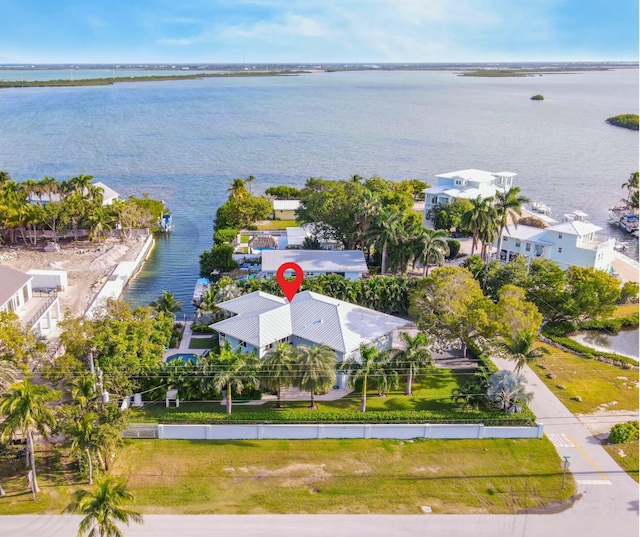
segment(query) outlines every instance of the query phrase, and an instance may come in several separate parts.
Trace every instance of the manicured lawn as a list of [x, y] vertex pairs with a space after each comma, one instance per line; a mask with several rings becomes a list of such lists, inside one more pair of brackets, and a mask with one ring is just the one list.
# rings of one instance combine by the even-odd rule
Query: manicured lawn
[[[112, 474], [123, 476], [135, 497], [134, 507], [144, 513], [194, 514], [199, 513], [421, 513], [421, 506], [431, 506], [436, 513], [514, 513], [521, 509], [566, 499], [576, 490], [571, 476], [561, 492], [560, 459], [549, 440], [436, 440], [398, 441], [394, 440], [230, 441], [142, 440], [128, 441], [112, 467]], [[39, 480], [42, 491], [36, 503], [25, 490], [23, 461], [1, 465], [0, 476], [7, 495], [0, 499], [0, 514], [37, 513], [60, 513], [69, 502], [74, 489], [84, 485], [65, 459], [51, 456], [49, 462], [38, 455]]]
[[259, 230], [283, 230], [289, 227], [299, 227], [299, 224], [294, 220], [266, 220], [264, 221], [257, 222], [257, 226]]
[[[460, 382], [472, 374], [475, 370], [459, 370], [435, 369], [433, 373], [419, 376], [412, 389], [413, 396], [404, 395], [405, 384], [402, 380], [398, 389], [388, 392], [387, 397], [379, 397], [375, 391], [368, 391], [367, 404], [367, 412], [394, 410], [453, 410], [460, 409], [459, 405], [454, 404], [450, 397], [452, 389], [457, 388]], [[161, 414], [176, 412], [225, 412], [225, 407], [216, 402], [181, 402], [180, 407], [167, 409], [163, 403], [148, 405], [141, 409], [134, 409], [133, 421], [142, 421], [155, 418]], [[333, 401], [317, 401], [318, 411], [339, 409], [357, 411], [360, 407], [360, 393], [353, 392], [346, 397]], [[255, 412], [269, 412], [273, 410], [274, 402], [267, 400], [258, 405], [234, 404], [232, 413]], [[285, 401], [286, 408], [315, 412], [308, 409], [309, 401]]]
[[[574, 413], [587, 414], [595, 411], [610, 410], [638, 410], [638, 384], [639, 378], [638, 371], [623, 368], [606, 364], [600, 361], [582, 358], [549, 345], [541, 344], [551, 352], [532, 367], [537, 374], [570, 411]], [[582, 402], [574, 401], [575, 396], [582, 397]], [[556, 378], [548, 379], [547, 374], [552, 374]], [[564, 385], [565, 389], [557, 388]]]
[[624, 470], [637, 482], [639, 481], [639, 470], [640, 466], [639, 455], [639, 440], [634, 440], [636, 441], [626, 444], [607, 444], [603, 446], [605, 449]]
[[195, 337], [191, 338], [189, 345], [189, 349], [211, 349], [215, 344], [216, 338], [212, 337]]

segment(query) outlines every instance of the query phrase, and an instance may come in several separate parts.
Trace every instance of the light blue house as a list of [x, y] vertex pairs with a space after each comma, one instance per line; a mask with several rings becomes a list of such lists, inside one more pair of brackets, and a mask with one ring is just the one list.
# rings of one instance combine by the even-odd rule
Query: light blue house
[[[383, 350], [392, 349], [394, 331], [406, 324], [405, 320], [356, 305], [308, 291], [297, 294], [290, 304], [284, 299], [259, 291], [218, 304], [218, 307], [235, 315], [230, 318], [211, 325], [219, 334], [220, 343], [229, 342], [234, 349], [249, 353], [254, 353], [261, 358], [280, 342], [288, 342], [295, 346], [304, 345], [326, 345], [335, 351], [337, 364], [350, 357], [359, 358], [360, 346], [364, 344]], [[346, 387], [346, 375], [338, 373], [337, 383], [340, 388]]]

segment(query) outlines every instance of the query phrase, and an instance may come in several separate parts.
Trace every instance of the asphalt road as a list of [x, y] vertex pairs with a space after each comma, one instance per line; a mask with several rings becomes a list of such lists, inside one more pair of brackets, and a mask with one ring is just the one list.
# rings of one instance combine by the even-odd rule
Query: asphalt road
[[[555, 514], [483, 515], [198, 515], [144, 515], [144, 525], [124, 528], [124, 536], [180, 537], [185, 536], [232, 535], [270, 537], [296, 536], [303, 537], [330, 536], [385, 537], [441, 536], [451, 537], [575, 537], [636, 537], [639, 533], [639, 486], [619, 467], [582, 423], [569, 412], [535, 374], [526, 365], [523, 371], [535, 396], [530, 406], [545, 426], [545, 433], [554, 444], [561, 457], [569, 456], [570, 470], [576, 480], [579, 497], [570, 508]], [[0, 537], [70, 537], [76, 535], [79, 517], [50, 515], [25, 515], [0, 517]], [[495, 360], [499, 367], [513, 370], [513, 363]]]

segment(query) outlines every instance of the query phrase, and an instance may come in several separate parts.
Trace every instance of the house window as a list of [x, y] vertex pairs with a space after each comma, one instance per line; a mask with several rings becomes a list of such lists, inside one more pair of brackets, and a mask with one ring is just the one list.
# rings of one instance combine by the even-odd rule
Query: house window
[[508, 238], [507, 237], [503, 237], [503, 242], [505, 242], [505, 244], [508, 240]]
[[455, 185], [461, 186], [462, 184], [462, 180], [457, 179], [456, 181], [455, 179]]
[[562, 253], [562, 247], [559, 247], [558, 249], [558, 253]]
[[564, 238], [563, 237], [562, 233], [558, 233], [558, 238], [560, 239]]
[[248, 347], [247, 346], [247, 343], [244, 341], [240, 341], [239, 345], [244, 348]]
[[520, 248], [521, 244], [520, 241], [516, 241], [515, 246], [516, 248]]
[[525, 250], [528, 252], [532, 251], [531, 250], [531, 244], [527, 242], [526, 245]]

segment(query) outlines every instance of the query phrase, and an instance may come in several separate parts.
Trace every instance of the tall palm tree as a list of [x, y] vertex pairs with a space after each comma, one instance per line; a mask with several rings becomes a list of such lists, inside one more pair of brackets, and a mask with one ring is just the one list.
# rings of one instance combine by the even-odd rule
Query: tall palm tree
[[431, 265], [441, 266], [444, 262], [444, 258], [449, 253], [449, 248], [447, 243], [448, 237], [448, 232], [441, 230], [434, 230], [422, 228], [413, 241], [414, 259], [424, 265], [423, 276], [428, 276]]
[[86, 516], [80, 521], [78, 536], [82, 537], [86, 532], [91, 537], [98, 535], [102, 537], [122, 537], [122, 533], [116, 523], [123, 523], [128, 526], [131, 521], [141, 524], [144, 520], [139, 513], [124, 509], [120, 506], [124, 500], [130, 500], [134, 497], [125, 487], [124, 483], [110, 476], [105, 476], [97, 481], [95, 490], [80, 489], [73, 494], [74, 501], [65, 508], [64, 512], [72, 514], [78, 513]]
[[516, 229], [518, 221], [516, 217], [522, 216], [522, 206], [531, 200], [527, 197], [520, 195], [520, 187], [515, 187], [503, 192], [497, 192], [495, 196], [494, 207], [499, 228], [498, 235], [498, 242], [497, 253], [500, 254], [503, 238], [503, 233], [511, 219]]
[[249, 354], [233, 350], [227, 341], [220, 349], [219, 359], [214, 369], [212, 382], [214, 389], [221, 391], [226, 388], [226, 404], [227, 414], [231, 416], [232, 410], [232, 392], [241, 393], [245, 388], [256, 389], [261, 385], [256, 373], [260, 365], [260, 360], [253, 354]]
[[375, 362], [369, 376], [377, 391], [379, 397], [386, 397], [386, 392], [397, 387], [398, 385], [398, 373], [393, 367], [393, 359], [391, 351], [383, 351]]
[[19, 430], [26, 443], [27, 451], [26, 464], [31, 465], [32, 479], [32, 492], [34, 496], [39, 491], [34, 458], [34, 442], [33, 435], [36, 430], [43, 436], [47, 436], [48, 432], [55, 424], [55, 416], [48, 404], [58, 398], [57, 392], [45, 386], [33, 384], [28, 378], [13, 384], [0, 400], [0, 415], [6, 417], [0, 425], [0, 438], [13, 437]]
[[537, 334], [531, 331], [525, 331], [512, 336], [507, 336], [503, 341], [499, 343], [499, 349], [505, 354], [508, 359], [516, 362], [515, 371], [517, 373], [526, 365], [535, 361], [541, 358], [550, 352], [545, 347], [532, 347], [538, 338]]
[[298, 348], [298, 358], [296, 366], [298, 371], [297, 386], [302, 390], [309, 391], [311, 395], [310, 402], [310, 408], [316, 408], [314, 396], [316, 391], [327, 391], [335, 384], [336, 378], [336, 356], [335, 351], [327, 346], [321, 345], [307, 346], [301, 344]]
[[100, 446], [98, 432], [96, 425], [97, 415], [92, 412], [88, 412], [78, 420], [73, 422], [73, 424], [68, 431], [73, 437], [71, 448], [71, 453], [75, 455], [82, 454], [86, 457], [88, 468], [88, 485], [93, 484], [93, 454], [98, 452]]
[[494, 211], [490, 204], [490, 198], [482, 199], [480, 195], [475, 199], [470, 200], [471, 208], [461, 216], [461, 226], [473, 234], [473, 239], [471, 253], [472, 257], [479, 239], [480, 233], [484, 230], [494, 225]]
[[72, 399], [77, 402], [82, 409], [90, 409], [94, 408], [99, 396], [99, 395], [96, 389], [96, 379], [94, 375], [88, 374], [90, 375], [75, 377], [69, 384]]
[[360, 412], [366, 412], [367, 394], [367, 384], [369, 376], [375, 368], [375, 364], [380, 358], [380, 353], [377, 348], [361, 344], [359, 357], [351, 357], [345, 360], [340, 366], [340, 370], [346, 372], [349, 376], [349, 385], [354, 387], [361, 382], [361, 399]]
[[230, 194], [230, 199], [238, 199], [246, 197], [250, 195], [250, 194], [246, 187], [246, 181], [240, 178], [235, 178], [232, 182], [230, 186], [227, 190]]
[[395, 242], [402, 223], [402, 216], [399, 210], [383, 208], [379, 212], [364, 237], [367, 244], [372, 245], [381, 253], [381, 274], [385, 275], [387, 264], [387, 254], [389, 245]]
[[412, 395], [412, 387], [413, 377], [426, 367], [432, 364], [432, 358], [426, 347], [428, 343], [427, 337], [422, 333], [418, 333], [412, 337], [408, 332], [402, 332], [400, 336], [405, 345], [405, 348], [397, 351], [394, 357], [394, 361], [399, 370], [405, 371], [407, 380], [405, 395]]
[[156, 299], [148, 305], [158, 312], [162, 312], [174, 315], [179, 312], [182, 312], [182, 301], [176, 300], [174, 293], [167, 291], [163, 291], [161, 296]]
[[266, 354], [262, 361], [261, 371], [263, 378], [263, 382], [266, 388], [277, 393], [277, 401], [276, 408], [285, 408], [281, 403], [281, 390], [294, 384], [295, 379], [294, 364], [297, 358], [297, 351], [292, 345], [286, 342], [282, 342]]

